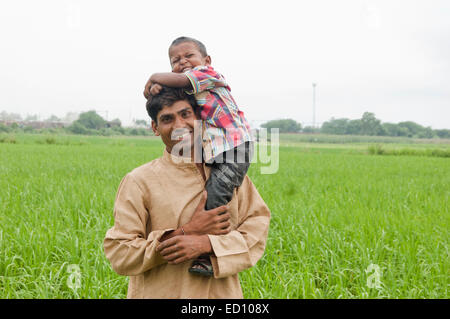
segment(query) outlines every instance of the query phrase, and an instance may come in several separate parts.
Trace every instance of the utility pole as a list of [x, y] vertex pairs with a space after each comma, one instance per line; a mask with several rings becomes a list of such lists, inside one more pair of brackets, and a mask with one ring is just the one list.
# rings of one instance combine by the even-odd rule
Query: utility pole
[[313, 89], [313, 123], [312, 125], [314, 129], [315, 127], [315, 110], [316, 106], [315, 103], [316, 105], [315, 93], [315, 89], [317, 84], [316, 83], [312, 83]]

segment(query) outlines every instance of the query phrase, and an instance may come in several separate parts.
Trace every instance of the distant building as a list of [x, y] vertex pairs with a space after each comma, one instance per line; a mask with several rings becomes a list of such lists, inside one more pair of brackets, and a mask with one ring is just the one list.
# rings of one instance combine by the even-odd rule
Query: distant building
[[8, 121], [0, 120], [0, 124], [7, 125], [5, 126], [10, 126], [15, 123], [20, 127], [22, 128], [27, 127], [32, 127], [33, 129], [52, 128], [62, 128], [70, 125], [70, 123], [60, 122], [54, 122], [34, 121]]
[[112, 121], [107, 121], [105, 125], [105, 127], [110, 128], [117, 127], [121, 127], [121, 122], [118, 120], [114, 120]]

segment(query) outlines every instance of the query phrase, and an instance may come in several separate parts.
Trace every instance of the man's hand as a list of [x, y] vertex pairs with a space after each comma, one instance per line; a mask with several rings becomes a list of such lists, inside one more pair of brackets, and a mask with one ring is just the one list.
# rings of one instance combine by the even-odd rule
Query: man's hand
[[190, 235], [182, 235], [180, 236], [176, 236], [165, 241], [159, 244], [156, 250], [169, 264], [178, 264], [189, 260], [194, 259], [203, 254], [211, 253], [212, 249], [210, 241], [208, 236], [204, 235], [200, 236]]
[[221, 206], [217, 208], [207, 211], [204, 209], [207, 198], [207, 192], [203, 191], [202, 197], [191, 219], [188, 223], [183, 226], [184, 232], [188, 235], [204, 235], [208, 234], [215, 235], [224, 235], [229, 233], [231, 229], [229, 219], [231, 215], [227, 212], [228, 208], [227, 206]]

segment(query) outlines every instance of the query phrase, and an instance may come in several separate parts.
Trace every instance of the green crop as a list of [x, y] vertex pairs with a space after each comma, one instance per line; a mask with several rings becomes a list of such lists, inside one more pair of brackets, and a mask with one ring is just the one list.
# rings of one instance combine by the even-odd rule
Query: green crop
[[[262, 175], [259, 170], [264, 164], [251, 164], [249, 175], [273, 214], [265, 254], [257, 265], [239, 274], [245, 298], [448, 298], [450, 260], [448, 251], [450, 223], [449, 205], [450, 177], [450, 159], [445, 157], [415, 156], [416, 153], [385, 156], [370, 155], [367, 143], [335, 145], [294, 142], [290, 136], [280, 149], [279, 171], [274, 175]], [[163, 143], [156, 137], [133, 138], [29, 135], [2, 136], [0, 152], [0, 298], [125, 298], [128, 279], [114, 273], [103, 253], [103, 237], [113, 223], [113, 204], [118, 185], [123, 176], [134, 168], [162, 155]], [[79, 288], [70, 288], [73, 272], [71, 265], [76, 265], [79, 272]], [[396, 148], [392, 142], [387, 149]]]

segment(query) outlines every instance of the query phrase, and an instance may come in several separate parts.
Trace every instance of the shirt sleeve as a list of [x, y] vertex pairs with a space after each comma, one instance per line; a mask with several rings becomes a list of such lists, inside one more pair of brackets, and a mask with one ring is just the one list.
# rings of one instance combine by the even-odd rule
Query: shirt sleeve
[[239, 224], [237, 228], [226, 235], [208, 235], [215, 255], [211, 257], [215, 278], [221, 278], [236, 274], [255, 265], [262, 256], [264, 252], [270, 221], [270, 212], [267, 206], [248, 177], [246, 177], [243, 183], [239, 188], [237, 193], [238, 199], [238, 204]]
[[103, 242], [105, 255], [110, 262], [113, 270], [120, 275], [133, 276], [138, 275], [165, 262], [161, 255], [155, 251], [160, 239], [166, 231], [170, 231], [174, 229], [158, 230], [152, 231], [146, 237], [146, 226], [149, 218], [149, 214], [147, 210], [144, 196], [142, 191], [132, 176], [128, 173], [121, 182], [117, 193], [114, 208], [114, 224], [112, 228], [107, 231]]
[[210, 67], [203, 67], [199, 68], [194, 68], [183, 73], [187, 76], [190, 81], [192, 86], [192, 90], [185, 91], [189, 94], [196, 94], [205, 91], [220, 87], [227, 87], [227, 84], [223, 76]]

